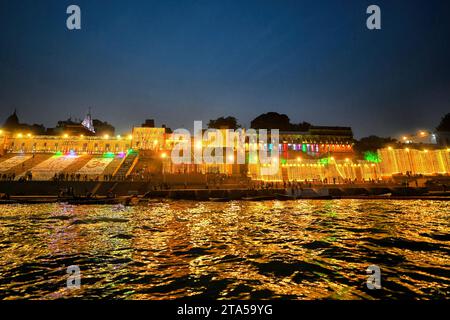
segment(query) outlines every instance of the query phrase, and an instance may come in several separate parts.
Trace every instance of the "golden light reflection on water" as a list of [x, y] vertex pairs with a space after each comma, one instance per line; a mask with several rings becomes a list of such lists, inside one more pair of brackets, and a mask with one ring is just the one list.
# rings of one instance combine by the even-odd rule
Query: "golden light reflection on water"
[[[0, 218], [0, 299], [39, 298], [48, 299], [66, 297], [145, 299], [169, 299], [190, 296], [218, 299], [284, 298], [295, 299], [347, 299], [448, 298], [450, 278], [449, 209], [445, 202], [423, 201], [407, 201], [328, 200], [324, 201], [303, 201], [237, 202], [223, 203], [179, 201], [155, 203], [145, 206], [124, 208], [111, 206], [17, 205], [2, 206]], [[82, 288], [72, 292], [65, 289], [66, 268], [70, 265], [79, 265], [82, 272]], [[366, 268], [373, 263], [381, 267], [383, 290], [371, 291], [366, 288]]]

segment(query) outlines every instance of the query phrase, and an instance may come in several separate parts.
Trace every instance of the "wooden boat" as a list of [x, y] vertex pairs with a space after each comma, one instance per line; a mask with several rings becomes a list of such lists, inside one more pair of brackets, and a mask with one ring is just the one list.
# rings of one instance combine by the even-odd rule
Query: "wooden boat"
[[217, 197], [211, 197], [210, 196], [209, 201], [216, 202], [227, 202], [231, 201], [231, 199], [227, 197], [221, 197], [223, 198]]
[[118, 198], [85, 198], [87, 197], [81, 198], [82, 197], [78, 198], [65, 199], [64, 203], [65, 202], [71, 205], [103, 205], [116, 204], [120, 204], [122, 199]]
[[333, 196], [329, 195], [318, 195], [316, 196], [312, 195], [310, 196], [303, 196], [298, 198], [298, 199], [313, 200], [329, 200], [333, 199]]
[[277, 200], [283, 200], [281, 201], [288, 200], [295, 200], [299, 198], [297, 196], [284, 194], [276, 193], [275, 196]]
[[257, 196], [243, 197], [242, 200], [247, 201], [263, 201], [274, 200], [276, 199], [275, 195], [260, 195], [262, 196]]
[[19, 203], [15, 200], [9, 199], [0, 199], [0, 204], [10, 204]]

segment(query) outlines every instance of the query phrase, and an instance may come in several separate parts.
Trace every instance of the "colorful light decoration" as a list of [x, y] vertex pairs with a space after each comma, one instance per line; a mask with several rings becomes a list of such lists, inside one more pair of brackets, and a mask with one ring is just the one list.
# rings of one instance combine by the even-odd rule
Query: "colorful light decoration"
[[368, 151], [364, 153], [364, 159], [367, 161], [374, 163], [380, 163], [381, 161], [381, 160], [377, 152], [369, 151]]
[[114, 158], [115, 156], [116, 155], [112, 152], [106, 152], [103, 154], [103, 158]]

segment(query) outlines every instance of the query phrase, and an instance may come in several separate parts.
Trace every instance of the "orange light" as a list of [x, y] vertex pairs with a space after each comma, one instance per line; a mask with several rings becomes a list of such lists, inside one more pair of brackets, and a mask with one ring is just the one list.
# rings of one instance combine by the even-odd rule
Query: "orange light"
[[63, 138], [64, 136], [64, 138], [68, 138], [68, 134], [64, 134]]
[[164, 159], [168, 156], [167, 155], [165, 152], [161, 154], [161, 158]]

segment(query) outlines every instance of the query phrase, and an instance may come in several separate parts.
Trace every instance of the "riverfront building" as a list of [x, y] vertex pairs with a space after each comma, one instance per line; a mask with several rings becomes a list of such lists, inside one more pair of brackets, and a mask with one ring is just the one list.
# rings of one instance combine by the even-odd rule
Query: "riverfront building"
[[[253, 147], [249, 141], [245, 142], [246, 164], [236, 164], [236, 145], [223, 145], [223, 162], [207, 164], [203, 163], [174, 164], [170, 156], [176, 142], [173, 134], [166, 127], [154, 127], [154, 122], [149, 120], [139, 127], [135, 127], [127, 134], [114, 136], [107, 133], [84, 134], [80, 128], [76, 130], [61, 131], [57, 134], [43, 134], [41, 129], [36, 135], [32, 132], [33, 126], [20, 125], [19, 130], [12, 130], [11, 124], [19, 123], [15, 113], [8, 121], [9, 127], [0, 130], [0, 179], [30, 178], [34, 180], [50, 180], [62, 175], [66, 178], [81, 180], [128, 179], [151, 179], [161, 175], [166, 179], [172, 178], [188, 183], [196, 177], [207, 174], [215, 174], [271, 181], [323, 181], [336, 183], [351, 180], [386, 179], [398, 174], [448, 175], [450, 168], [449, 149], [424, 150], [414, 149], [380, 149], [375, 159], [360, 160], [356, 158], [353, 148], [354, 142], [351, 127], [327, 127], [311, 126], [306, 132], [288, 131], [280, 131], [278, 173], [265, 177], [261, 170], [265, 165], [249, 160], [249, 149]], [[201, 153], [207, 145], [203, 142], [194, 141], [192, 137], [187, 137], [192, 147], [188, 158], [195, 160], [197, 150]], [[259, 149], [270, 150], [273, 146], [266, 143], [261, 143], [255, 146]]]

